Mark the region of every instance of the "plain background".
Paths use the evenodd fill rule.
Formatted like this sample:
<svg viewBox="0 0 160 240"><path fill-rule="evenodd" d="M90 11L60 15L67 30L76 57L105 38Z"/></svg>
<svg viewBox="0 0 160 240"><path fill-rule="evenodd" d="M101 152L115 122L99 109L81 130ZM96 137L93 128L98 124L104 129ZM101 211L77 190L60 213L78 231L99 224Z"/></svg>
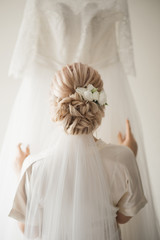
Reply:
<svg viewBox="0 0 160 240"><path fill-rule="evenodd" d="M160 105L160 28L160 0L128 0L134 51L134 55L136 70L136 78L129 78L130 85L141 120L148 165L154 200L157 212L160 220L160 173ZM1 30L0 39L0 117L0 148L2 144L14 100L20 85L20 80L14 79L8 76L9 65L16 41L24 10L25 0L0 0L0 32Z"/></svg>

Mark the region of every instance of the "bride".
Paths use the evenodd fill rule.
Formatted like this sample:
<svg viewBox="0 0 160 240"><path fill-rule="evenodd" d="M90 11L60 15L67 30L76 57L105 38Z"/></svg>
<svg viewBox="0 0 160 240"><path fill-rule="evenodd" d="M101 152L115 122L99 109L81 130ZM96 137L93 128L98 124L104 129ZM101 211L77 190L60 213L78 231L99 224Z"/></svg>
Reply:
<svg viewBox="0 0 160 240"><path fill-rule="evenodd" d="M101 77L97 71L85 64L77 63L66 66L56 73L51 85L51 116L53 121L60 122L63 127L57 132L53 131L53 138L48 149L36 155L30 155L29 147L23 152L20 144L18 145L19 153L15 161L17 172L22 168L21 176L12 208L9 215L19 221L19 226L27 239L72 239L80 240L100 239L104 240L108 239L121 239L119 225L127 222L144 207L147 201L144 195L138 168L135 157L137 153L137 145L131 131L129 121L126 122L127 126L126 138L123 140L120 132L119 139L122 145L110 144L106 144L103 140L93 137L93 133L101 123L104 112L107 105L106 98Z"/></svg>

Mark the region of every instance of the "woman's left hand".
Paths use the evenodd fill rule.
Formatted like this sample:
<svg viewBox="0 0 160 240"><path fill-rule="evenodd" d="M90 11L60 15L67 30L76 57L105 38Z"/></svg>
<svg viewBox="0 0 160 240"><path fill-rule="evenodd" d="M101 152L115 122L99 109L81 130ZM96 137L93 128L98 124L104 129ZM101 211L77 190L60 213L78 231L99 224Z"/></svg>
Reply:
<svg viewBox="0 0 160 240"><path fill-rule="evenodd" d="M14 168L17 175L19 175L24 161L27 156L30 155L30 149L28 145L25 150L26 151L22 151L21 147L22 143L19 143L17 147L17 153L14 163Z"/></svg>
<svg viewBox="0 0 160 240"><path fill-rule="evenodd" d="M137 143L135 139L131 130L131 128L129 120L127 118L126 123L126 133L124 137L123 137L121 132L119 132L118 137L119 144L124 145L130 148L133 152L135 156L137 155L138 147Z"/></svg>

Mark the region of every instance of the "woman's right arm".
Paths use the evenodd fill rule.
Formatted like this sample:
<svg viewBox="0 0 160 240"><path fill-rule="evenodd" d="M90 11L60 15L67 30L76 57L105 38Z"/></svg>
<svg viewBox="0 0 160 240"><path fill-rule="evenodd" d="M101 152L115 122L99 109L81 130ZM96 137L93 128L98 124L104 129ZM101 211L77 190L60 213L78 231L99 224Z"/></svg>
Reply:
<svg viewBox="0 0 160 240"><path fill-rule="evenodd" d="M30 153L30 151L29 146L27 146L25 151L22 151L21 147L21 143L19 143L17 147L18 149L16 157L14 163L14 169L17 176L18 177L19 177L23 163L25 159ZM18 222L19 229L23 232L21 233L24 233L25 225L24 223Z"/></svg>
<svg viewBox="0 0 160 240"><path fill-rule="evenodd" d="M25 229L25 224L20 222L18 222L19 229L22 231L23 234Z"/></svg>

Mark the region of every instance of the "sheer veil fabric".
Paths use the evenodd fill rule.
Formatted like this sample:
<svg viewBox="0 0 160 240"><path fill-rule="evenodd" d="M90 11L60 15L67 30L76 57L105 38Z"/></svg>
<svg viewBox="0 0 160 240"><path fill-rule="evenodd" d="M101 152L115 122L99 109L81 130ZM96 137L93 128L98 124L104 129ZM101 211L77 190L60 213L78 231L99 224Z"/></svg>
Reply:
<svg viewBox="0 0 160 240"><path fill-rule="evenodd" d="M126 0L88 1L69 1L57 0L53 1L49 0L27 0L24 16L11 63L9 73L22 79L22 82L13 108L1 153L0 162L1 166L0 173L0 186L1 190L0 203L1 221L0 238L6 240L14 239L19 240L23 237L17 228L17 223L13 220L8 218L7 215L11 206L15 190L17 180L12 168L12 160L14 159L16 146L19 142L30 144L32 154L40 152L47 147L51 140L56 125L51 122L49 114L49 91L50 83L55 72L64 65L78 61L89 64L98 70L101 75L104 82L104 87L108 97L108 106L105 116L101 125L97 132L97 136L102 138L107 142L117 143L117 134L119 130L124 131L125 118L129 118L131 122L133 131L139 147L137 159L142 180L144 190L148 203L130 222L121 227L122 235L122 239L151 240L149 239L158 240L160 236L158 231L157 220L153 205L150 183L143 145L143 140L140 123L127 78L127 74L135 74L132 52L132 44L129 23L127 4ZM43 167L47 170L47 164ZM77 231L81 230L77 227ZM105 191L100 194L105 194Z"/></svg>
<svg viewBox="0 0 160 240"><path fill-rule="evenodd" d="M119 240L120 238L116 220L116 214L117 208L112 206L112 200L110 190L107 179L107 175L104 170L103 164L97 147L92 134L82 135L67 135L63 129L55 133L54 131L53 144L50 142L51 147L46 151L32 157L27 157L31 159L31 163L28 168L32 167L32 173L29 175L22 172L22 178L29 178L29 183L26 191L27 193L25 224L25 239L75 239L79 240L86 239L95 239L99 238L104 240L109 239ZM21 188L21 183L18 187ZM28 173L30 169L27 170Z"/></svg>

